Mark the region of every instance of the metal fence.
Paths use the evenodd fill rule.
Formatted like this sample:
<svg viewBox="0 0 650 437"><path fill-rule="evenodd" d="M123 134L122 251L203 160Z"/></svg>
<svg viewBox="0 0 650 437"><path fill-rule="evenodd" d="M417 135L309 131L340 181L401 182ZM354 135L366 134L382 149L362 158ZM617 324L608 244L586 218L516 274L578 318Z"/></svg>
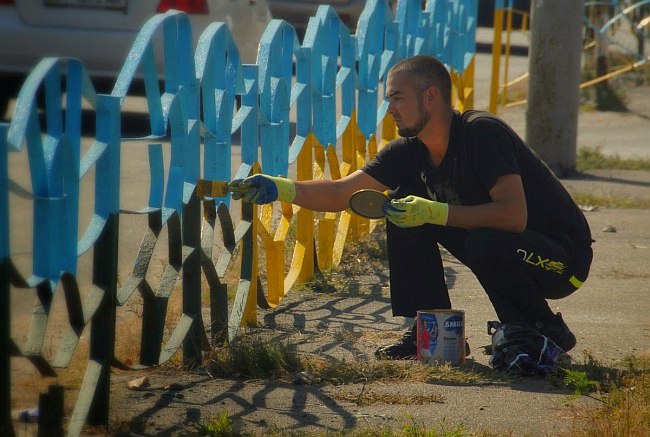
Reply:
<svg viewBox="0 0 650 437"><path fill-rule="evenodd" d="M596 85L600 85L617 76L648 67L650 58L647 54L646 43L650 36L648 29L650 25L650 0L623 1L619 0L602 0L600 1L585 1L583 22L584 54L589 58L594 58L596 66L595 77L580 83L580 90ZM495 0L494 33L492 48L492 71L490 93L489 112L497 113L499 104L504 108L528 104L526 98L508 102L508 88L528 79L528 71L513 80L509 80L510 37L515 30L512 25L514 15L521 16L521 32L526 33L530 19L528 11L523 11L513 8L513 0ZM624 64L611 68L608 64L608 54L610 49L630 59ZM506 42L502 46L502 34L505 23ZM503 51L503 66L501 59Z"/></svg>
<svg viewBox="0 0 650 437"><path fill-rule="evenodd" d="M256 307L275 307L294 284L311 280L316 269L329 269L340 262L345 242L360 238L372 229L372 223L345 212L314 216L314 212L278 202L261 207L241 203L241 219L233 224L231 200L217 190L204 199L197 197L198 180L227 181L261 171L275 176L295 171L298 179L340 178L357 169L396 134L381 93L387 71L397 60L416 53L434 54L444 61L452 73L456 106L461 109L472 108L477 0L429 0L423 10L419 0L399 0L394 17L387 0L368 0L353 36L331 7L321 6L300 43L292 26L281 20L271 21L261 40L256 64L243 65L228 27L223 22L210 24L193 48L190 22L184 13L172 11L152 17L140 31L110 95L97 94L81 59L44 58L24 81L10 125L0 125L0 286L3 353L0 360L2 435L12 434L9 357L25 357L44 376L56 375L56 368L67 368L83 333L90 329L89 357L80 391L67 426L68 435L78 435L86 424L109 424L110 365L126 366L115 357L117 307L128 304L136 290L142 299L140 366L154 366L167 362L181 347L184 363L199 364L204 350L234 338L242 325L256 323ZM120 203L121 178L120 169L130 164L121 160L123 103L136 76L144 79L150 134L139 140L149 148L149 202L138 210L122 210ZM17 191L29 200L33 213L31 273L20 272L12 260L10 201ZM147 216L138 253L119 253L133 260L133 270L126 280L118 283L119 222L127 214ZM10 331L10 291L21 289L35 295L36 301L26 343L20 345ZM54 294L63 292L69 326L52 358L43 349ZM32 191L27 193L8 177L9 153L26 153ZM41 426L61 424L61 395L54 389L41 397ZM161 232L166 231L167 257L163 271L155 286L146 278ZM81 143L82 104L90 105L95 117L95 138L83 157ZM164 334L170 295L180 288L183 310L170 333ZM224 277L238 251L241 262L235 299L228 299ZM92 252L92 279L88 285L78 280L78 257ZM92 202L93 216L80 235L80 203ZM95 187L91 199L80 196L80 182L92 172ZM233 169L233 137L236 133L240 139L242 165ZM157 71L154 44L162 44L165 70ZM259 252L265 251L266 285L259 279ZM202 295L209 295L210 321L202 320ZM162 141L170 141L171 156L164 165ZM38 93L44 94L44 116L39 117ZM285 268L285 252L293 250L290 267ZM292 225L295 229L295 243L286 239ZM44 410L59 412L48 418ZM162 76L164 92L158 86Z"/></svg>

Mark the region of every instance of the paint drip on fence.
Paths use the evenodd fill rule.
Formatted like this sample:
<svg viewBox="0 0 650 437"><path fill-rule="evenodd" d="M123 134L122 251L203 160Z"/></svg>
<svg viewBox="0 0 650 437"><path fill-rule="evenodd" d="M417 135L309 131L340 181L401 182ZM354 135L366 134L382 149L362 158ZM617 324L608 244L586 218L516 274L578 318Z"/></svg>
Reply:
<svg viewBox="0 0 650 437"><path fill-rule="evenodd" d="M417 359L422 362L430 364L446 362L456 365L465 362L465 344L464 311L460 310L422 310L417 312Z"/></svg>

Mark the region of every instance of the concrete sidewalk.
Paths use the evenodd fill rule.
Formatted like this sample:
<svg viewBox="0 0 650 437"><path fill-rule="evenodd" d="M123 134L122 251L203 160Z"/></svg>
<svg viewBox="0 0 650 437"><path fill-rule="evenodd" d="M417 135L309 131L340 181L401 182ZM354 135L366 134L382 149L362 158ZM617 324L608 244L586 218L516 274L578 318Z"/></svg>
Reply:
<svg viewBox="0 0 650 437"><path fill-rule="evenodd" d="M309 433L356 428L401 430L405 424L414 422L438 430L463 424L465 431L517 435L558 435L575 427L576 408L599 408L602 403L590 396L569 400L570 391L555 384L549 379L521 378L502 381L489 380L461 384L449 378L426 382L405 381L386 383L297 385L287 381L231 379L214 379L204 372L180 373L176 370L160 370L148 373L152 387L142 392L126 390L126 382L141 375L132 373L114 375L112 401L114 418L144 422L146 435L169 434L175 431L192 429L192 423L205 423L225 411L241 431L262 432L270 427ZM594 260L589 278L583 287L568 298L552 302L552 309L561 312L578 339L578 346L571 352L575 362L584 362L586 353L606 367L613 367L628 356L650 354L649 290L650 236L647 231L650 215L648 210L620 209L596 209L585 212L594 236ZM276 310L259 310L257 333L291 340L302 352L349 361L374 363L374 351L379 345L391 343L399 337L411 321L392 317L388 292L388 273L385 266L351 278L347 292L336 294L308 291L291 291ZM648 157L650 86L627 89L629 113L580 113L579 145L600 146L604 153ZM486 330L486 321L497 319L489 300L469 269L446 255L446 275L454 308L465 310L467 335L473 352L463 369L489 372L489 356L483 354L483 347L491 342ZM562 181L570 190L602 196L627 197L650 201L650 171L599 170L586 172L579 178ZM387 394L414 399L418 396L433 396L437 401L402 405L381 402L360 406L354 401L364 395L380 398ZM501 114L521 133L524 109L513 108ZM165 389L171 382L179 383L178 390ZM370 238L384 239L379 231Z"/></svg>
<svg viewBox="0 0 650 437"><path fill-rule="evenodd" d="M597 400L587 397L568 401L571 392L554 384L551 379L519 378L502 381L487 379L463 384L448 378L425 382L404 381L387 383L369 381L363 384L334 385L330 384L300 385L279 381L211 378L206 372L180 373L176 370L147 372L152 386L143 392L126 390L126 381L139 377L138 373L118 374L113 377L112 410L115 418L143 421L147 426L145 435L166 434L173 430L191 429L191 423L204 423L224 411L242 430L260 432L273 425L285 430L308 432L336 431L356 427L376 430L386 426L396 431L413 420L428 427L439 429L442 418L449 428L463 423L466 431L519 435L556 435L571 429L575 408L601 406ZM647 317L650 300L648 289L650 257L650 236L647 232L648 210L598 210L586 213L596 240L595 257L590 277L583 288L568 298L552 302L553 309L562 313L579 340L572 354L576 362L584 362L584 350L608 368L629 355L650 354L650 324ZM288 340L298 345L300 352L336 358L345 362L373 362L376 347L396 340L408 324L404 319L391 317L385 271L367 271L349 282L362 284L349 293L330 294L307 291L291 291L277 309L260 311L256 333ZM454 308L465 310L467 335L473 352L462 369L489 372L489 356L483 354L482 346L490 344L485 322L496 318L488 299L469 269L447 255L446 273ZM358 405L354 402L363 394L378 397L388 394L414 399L418 396L435 396L435 401L401 405L379 402L369 405ZM171 382L180 383L176 390L165 389Z"/></svg>

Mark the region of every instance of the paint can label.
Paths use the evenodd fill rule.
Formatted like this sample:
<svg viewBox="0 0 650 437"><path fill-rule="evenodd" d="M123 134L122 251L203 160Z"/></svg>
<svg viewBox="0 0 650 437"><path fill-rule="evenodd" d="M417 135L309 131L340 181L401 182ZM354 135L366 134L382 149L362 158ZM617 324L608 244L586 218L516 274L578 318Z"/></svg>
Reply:
<svg viewBox="0 0 650 437"><path fill-rule="evenodd" d="M425 310L417 312L417 357L419 361L426 363L435 363L448 362L452 364L459 364L465 362L465 345L464 312L459 310Z"/></svg>

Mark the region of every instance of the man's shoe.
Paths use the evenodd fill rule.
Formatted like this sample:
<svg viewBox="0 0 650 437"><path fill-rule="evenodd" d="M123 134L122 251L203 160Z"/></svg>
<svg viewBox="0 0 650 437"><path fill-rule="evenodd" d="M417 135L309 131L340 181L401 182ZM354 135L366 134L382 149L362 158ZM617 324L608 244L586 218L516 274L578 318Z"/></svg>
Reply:
<svg viewBox="0 0 650 437"><path fill-rule="evenodd" d="M375 355L378 359L415 359L417 354L417 324L414 324L410 329L406 331L398 342L394 344L380 347L376 350Z"/></svg>
<svg viewBox="0 0 650 437"><path fill-rule="evenodd" d="M558 312L555 316L554 321L545 323L538 322L535 327L539 333L550 339L557 344L560 348L566 352L574 348L577 342L574 335L563 320L561 313Z"/></svg>

